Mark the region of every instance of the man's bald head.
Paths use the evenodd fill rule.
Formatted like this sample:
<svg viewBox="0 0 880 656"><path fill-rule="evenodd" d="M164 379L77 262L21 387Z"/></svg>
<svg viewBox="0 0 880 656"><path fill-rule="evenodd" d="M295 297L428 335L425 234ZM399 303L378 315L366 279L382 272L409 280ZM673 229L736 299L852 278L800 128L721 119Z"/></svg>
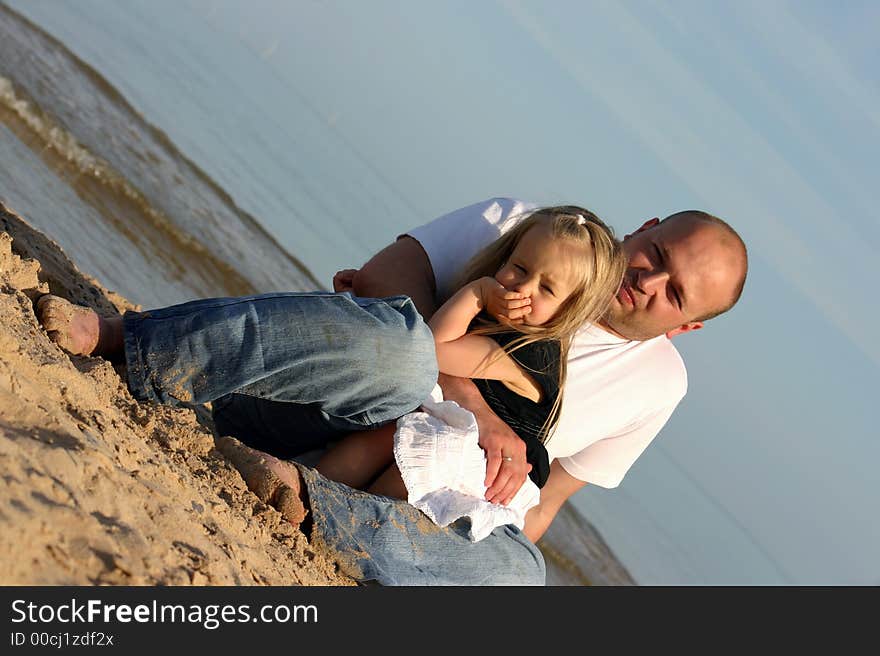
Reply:
<svg viewBox="0 0 880 656"><path fill-rule="evenodd" d="M698 318L699 321L707 321L728 311L738 302L744 288L748 270L748 253L746 245L738 233L724 220L716 216L700 210L686 210L669 215L661 221L660 225L671 221L692 222L703 222L715 226L718 230L719 245L726 251L735 262L735 267L739 267L739 275L733 287L730 299L719 307Z"/></svg>
<svg viewBox="0 0 880 656"><path fill-rule="evenodd" d="M611 332L632 340L645 340L664 334L669 337L703 327L703 322L728 310L736 303L742 292L748 268L746 247L737 233L723 220L702 211L690 210L669 215L665 220L652 219L624 239L623 248L629 263L622 284L602 323Z"/></svg>

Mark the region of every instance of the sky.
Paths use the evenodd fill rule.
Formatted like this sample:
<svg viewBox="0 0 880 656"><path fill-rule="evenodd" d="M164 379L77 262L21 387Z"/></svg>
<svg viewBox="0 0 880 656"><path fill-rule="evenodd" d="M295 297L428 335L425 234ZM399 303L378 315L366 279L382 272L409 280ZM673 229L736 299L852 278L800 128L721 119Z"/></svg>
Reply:
<svg viewBox="0 0 880 656"><path fill-rule="evenodd" d="M875 334L880 315L871 293L880 281L873 264L880 244L880 223L874 215L880 146L880 4L872 2L729 2L640 0L631 2L389 1L360 2L192 0L180 5L164 1L128 5L152 17L151 38L224 48L217 74L236 79L236 95L215 104L199 124L175 120L186 111L182 99L154 93L164 82L145 71L127 76L108 59L99 69L258 218L324 280L338 268L358 265L398 232L475 201L504 194L542 203L574 202L594 210L623 234L649 218L697 207L724 217L740 231L750 250L750 274L742 300L731 313L676 341L689 370L689 394L662 432L615 491L589 487L575 500L640 582L651 584L876 584L880 581L877 473L880 440L872 419L880 353ZM334 197L322 205L344 229L331 250L303 249L305 230L282 219L285 189L279 181L270 193L222 169L236 157L256 168L296 166L301 182ZM254 106L276 131L257 146L228 145L215 134L239 125L255 133ZM45 4L27 9L61 34L65 28L58 6ZM111 12L108 3L91 0L76 10L94 14L96 30ZM89 47L71 30L63 40L85 57ZM294 103L306 109L311 123L288 120ZM321 226L307 226L319 244ZM320 127L321 142L308 142Z"/></svg>

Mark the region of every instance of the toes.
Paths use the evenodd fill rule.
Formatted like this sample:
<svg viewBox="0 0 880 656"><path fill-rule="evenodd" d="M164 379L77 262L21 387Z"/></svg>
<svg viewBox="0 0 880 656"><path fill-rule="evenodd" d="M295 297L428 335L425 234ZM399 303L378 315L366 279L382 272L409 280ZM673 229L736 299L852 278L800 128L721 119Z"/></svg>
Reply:
<svg viewBox="0 0 880 656"><path fill-rule="evenodd" d="M68 305L67 301L60 297L49 294L47 294L40 297L37 301L36 307L39 313L57 309L66 305Z"/></svg>
<svg viewBox="0 0 880 656"><path fill-rule="evenodd" d="M42 310L45 306L53 301L56 297L50 294L45 294L38 299L36 305L38 310Z"/></svg>
<svg viewBox="0 0 880 656"><path fill-rule="evenodd" d="M51 341L68 351L70 346L66 333L46 325L47 335Z"/></svg>
<svg viewBox="0 0 880 656"><path fill-rule="evenodd" d="M284 518L294 525L298 525L302 523L306 516L307 512L302 501L296 491L287 486L283 486L279 491L272 505L281 513Z"/></svg>
<svg viewBox="0 0 880 656"><path fill-rule="evenodd" d="M50 295L44 295L37 300L36 307L36 313L41 322L44 322L44 319L54 314L54 306L53 297Z"/></svg>
<svg viewBox="0 0 880 656"><path fill-rule="evenodd" d="M58 331L64 329L70 322L70 314L66 310L66 302L58 297L50 295L44 295L37 301L36 312L38 318L41 324L45 327L47 331Z"/></svg>
<svg viewBox="0 0 880 656"><path fill-rule="evenodd" d="M49 306L42 312L39 317L41 324L45 327L47 331L54 331L62 329L65 325L69 324L69 319L66 315L61 313L53 307Z"/></svg>

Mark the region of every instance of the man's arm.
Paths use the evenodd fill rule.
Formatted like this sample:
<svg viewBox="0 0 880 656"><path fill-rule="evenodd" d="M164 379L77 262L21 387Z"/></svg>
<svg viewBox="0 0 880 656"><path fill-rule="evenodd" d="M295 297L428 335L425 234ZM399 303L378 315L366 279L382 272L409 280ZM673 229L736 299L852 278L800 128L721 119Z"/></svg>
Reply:
<svg viewBox="0 0 880 656"><path fill-rule="evenodd" d="M428 256L418 241L408 236L404 236L399 239L376 254L354 274L352 286L355 295L363 297L381 298L386 296L401 295L409 296L427 323L437 309L435 277Z"/></svg>
<svg viewBox="0 0 880 656"><path fill-rule="evenodd" d="M584 487L586 483L570 475L560 464L558 460L552 463L548 479L541 491L539 504L527 511L523 533L534 543L541 538L562 506L568 498L578 490Z"/></svg>
<svg viewBox="0 0 880 656"><path fill-rule="evenodd" d="M452 400L475 414L480 434L479 442L487 455L486 500L507 505L523 484L531 468L525 458L525 443L493 412L471 380L440 375L439 383L446 399ZM352 284L355 295L366 297L380 297L403 294L410 297L425 320L429 320L437 309L435 277L428 256L418 241L405 235L375 255L353 276ZM511 457L512 461L502 461L504 456Z"/></svg>

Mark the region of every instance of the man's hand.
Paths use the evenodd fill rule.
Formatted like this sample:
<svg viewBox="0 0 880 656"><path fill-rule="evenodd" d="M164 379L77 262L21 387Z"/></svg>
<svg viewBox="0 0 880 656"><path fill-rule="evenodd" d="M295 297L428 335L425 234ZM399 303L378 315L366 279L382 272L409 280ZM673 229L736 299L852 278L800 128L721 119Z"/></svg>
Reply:
<svg viewBox="0 0 880 656"><path fill-rule="evenodd" d="M474 413L477 420L479 432L479 444L486 454L487 462L486 477L484 483L488 488L485 494L486 500L503 505L508 505L524 483L533 466L526 461L526 445L508 425L491 411L485 412L479 411Z"/></svg>
<svg viewBox="0 0 880 656"><path fill-rule="evenodd" d="M472 412L476 418L479 432L479 445L484 449L487 459L487 471L484 483L488 488L484 497L489 501L505 505L509 503L525 481L532 467L526 460L526 443L502 420L490 408L471 379L454 377L441 373L438 380L443 392L445 399L456 401L460 406Z"/></svg>
<svg viewBox="0 0 880 656"><path fill-rule="evenodd" d="M493 278L486 277L479 280L483 305L486 311L501 323L516 324L522 324L525 316L531 312L530 298L521 293L507 289Z"/></svg>
<svg viewBox="0 0 880 656"><path fill-rule="evenodd" d="M358 273L358 269L345 269L339 271L333 276L333 280L332 282L334 291L338 293L341 292L353 292L353 286L354 276Z"/></svg>
<svg viewBox="0 0 880 656"><path fill-rule="evenodd" d="M359 297L379 298L397 295L409 296L426 322L436 310L436 290L433 271L428 256L417 240L405 235L375 255L356 272L353 281L353 293Z"/></svg>

